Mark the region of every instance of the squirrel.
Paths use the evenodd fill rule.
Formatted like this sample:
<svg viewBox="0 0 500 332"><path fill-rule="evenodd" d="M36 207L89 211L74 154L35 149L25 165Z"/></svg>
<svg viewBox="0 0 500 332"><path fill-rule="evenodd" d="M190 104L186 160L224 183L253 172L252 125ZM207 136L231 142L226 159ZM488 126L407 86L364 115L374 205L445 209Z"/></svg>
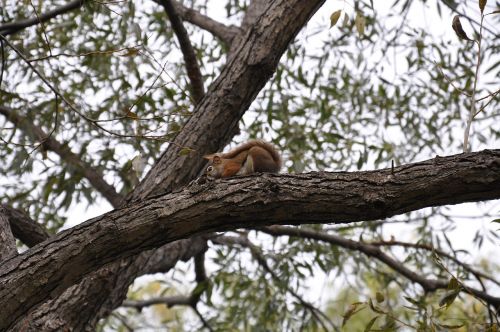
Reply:
<svg viewBox="0 0 500 332"><path fill-rule="evenodd" d="M205 171L205 175L212 178L230 177L236 175L246 175L258 172L263 172L278 173L281 167L282 159L277 149L270 143L260 140L251 140L225 153L216 153L203 156L211 162Z"/></svg>

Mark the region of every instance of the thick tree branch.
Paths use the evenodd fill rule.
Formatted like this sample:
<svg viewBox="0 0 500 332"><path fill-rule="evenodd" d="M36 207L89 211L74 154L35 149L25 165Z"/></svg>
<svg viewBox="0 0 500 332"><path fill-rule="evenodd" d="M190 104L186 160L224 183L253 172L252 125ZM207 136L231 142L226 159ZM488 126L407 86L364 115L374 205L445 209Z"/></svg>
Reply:
<svg viewBox="0 0 500 332"><path fill-rule="evenodd" d="M0 204L0 209L3 207L5 214L9 221L14 237L18 239L25 244L30 247L35 245L48 239L50 235L42 226L33 220L27 215L23 212L19 210L4 204Z"/></svg>
<svg viewBox="0 0 500 332"><path fill-rule="evenodd" d="M12 233L8 218L5 210L0 204L0 262L5 260L16 255L17 255L17 251L16 246L15 239Z"/></svg>
<svg viewBox="0 0 500 332"><path fill-rule="evenodd" d="M164 273L170 270L180 260L186 261L197 254L206 251L206 240L195 237L194 238L173 242L155 250L145 252L138 256L116 262L88 275L79 283L72 286L59 296L52 298L41 305L37 306L20 320L12 329L16 331L44 331L65 330L84 331L93 330L99 319L108 315L115 308L121 305L126 296L128 288L137 276L143 274Z"/></svg>
<svg viewBox="0 0 500 332"><path fill-rule="evenodd" d="M29 19L25 19L14 22L4 24L0 25L0 34L7 35L15 33L28 27L36 25L47 21L57 16L71 11L79 8L88 0L73 0L62 6L50 11Z"/></svg>
<svg viewBox="0 0 500 332"><path fill-rule="evenodd" d="M183 20L188 22L201 28L209 32L223 41L226 45L231 45L234 38L240 31L237 27L233 26L228 26L213 19L193 9L188 8L183 5L177 1L171 0L174 6L176 11ZM162 0L152 0L160 5Z"/></svg>
<svg viewBox="0 0 500 332"><path fill-rule="evenodd" d="M319 240L351 250L355 250L380 261L411 281L418 284L423 288L425 292L433 292L439 289L448 289L448 280L427 279L422 275L411 270L399 261L386 254L377 246L371 244L355 241L336 235L304 228L296 228L280 226L263 227L263 231L274 236L281 235L286 235ZM500 311L500 297L494 297L485 292L473 288L467 287L463 290L483 300L494 307L496 311Z"/></svg>
<svg viewBox="0 0 500 332"><path fill-rule="evenodd" d="M4 115L5 117L17 127L24 131L26 135L30 136L35 140L42 142L43 148L54 152L66 163L74 167L90 182L92 186L106 198L113 207L118 207L122 201L122 196L116 192L115 188L106 182L101 174L89 164L82 160L79 156L72 152L68 146L60 143L51 136L46 133L40 128L35 125L31 120L20 115L14 110L0 105L0 114Z"/></svg>
<svg viewBox="0 0 500 332"><path fill-rule="evenodd" d="M180 191L137 202L110 212L60 233L24 253L6 261L0 274L0 304L5 309L0 312L0 329L7 328L33 307L50 296L56 296L89 273L117 259L137 254L176 240L199 234L235 229L243 227L252 228L278 224L324 223L343 223L384 218L426 207L500 198L500 150L487 150L480 152L444 157L384 170L365 172L312 173L299 175L284 175L264 174L247 177L237 177L224 180L194 183ZM25 302L17 302L20 297Z"/></svg>
<svg viewBox="0 0 500 332"><path fill-rule="evenodd" d="M195 52L192 46L187 32L173 5L171 0L159 0L160 3L164 8L170 20L172 28L179 42L184 59L188 76L190 81L191 89L191 93L196 104L202 99L205 93L202 75L197 61Z"/></svg>

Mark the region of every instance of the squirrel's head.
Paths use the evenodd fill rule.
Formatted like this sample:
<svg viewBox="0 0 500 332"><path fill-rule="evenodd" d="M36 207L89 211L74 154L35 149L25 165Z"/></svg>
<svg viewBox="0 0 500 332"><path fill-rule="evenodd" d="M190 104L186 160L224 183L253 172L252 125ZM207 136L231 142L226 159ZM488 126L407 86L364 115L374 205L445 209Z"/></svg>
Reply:
<svg viewBox="0 0 500 332"><path fill-rule="evenodd" d="M206 176L212 178L220 178L222 174L223 170L222 161L221 157L216 154L213 154L209 155L205 155L204 158L208 160L209 160L209 166L206 168L205 173Z"/></svg>

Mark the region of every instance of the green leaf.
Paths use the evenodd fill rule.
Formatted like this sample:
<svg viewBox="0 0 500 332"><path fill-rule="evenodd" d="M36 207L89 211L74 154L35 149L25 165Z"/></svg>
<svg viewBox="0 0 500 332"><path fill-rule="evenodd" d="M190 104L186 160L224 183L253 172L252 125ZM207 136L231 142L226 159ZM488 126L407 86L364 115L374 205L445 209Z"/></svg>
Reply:
<svg viewBox="0 0 500 332"><path fill-rule="evenodd" d="M340 17L342 12L341 10L336 10L338 11L333 12L330 17L330 21L331 23L330 28L331 28L336 25Z"/></svg>
<svg viewBox="0 0 500 332"><path fill-rule="evenodd" d="M364 332L369 332L371 329L375 322L380 316L376 316L372 318L366 326L364 330Z"/></svg>
<svg viewBox="0 0 500 332"><path fill-rule="evenodd" d="M447 309L454 301L460 292L460 288L456 290L450 291L446 293L440 301L439 304L441 307L446 306Z"/></svg>
<svg viewBox="0 0 500 332"><path fill-rule="evenodd" d="M449 282L448 285L448 290L457 290L460 286L458 280L456 278L452 277Z"/></svg>
<svg viewBox="0 0 500 332"><path fill-rule="evenodd" d="M364 16L359 12L358 11L355 19L355 23L356 29L359 35L359 36L363 36L365 31L366 20Z"/></svg>
<svg viewBox="0 0 500 332"><path fill-rule="evenodd" d="M187 147L183 147L180 151L179 154L180 156L185 155L187 155L195 150L192 149Z"/></svg>
<svg viewBox="0 0 500 332"><path fill-rule="evenodd" d="M487 0L479 0L479 6L481 13L482 14L483 14L485 6L486 6L487 2Z"/></svg>
<svg viewBox="0 0 500 332"><path fill-rule="evenodd" d="M376 292L376 299L378 303L380 303L384 301L385 300L384 295L380 292Z"/></svg>
<svg viewBox="0 0 500 332"><path fill-rule="evenodd" d="M343 320L342 325L343 327L351 317L358 312L363 309L364 309L364 306L358 309L358 307L362 304L364 304L361 302L355 302L357 303L352 303L346 312L341 316L343 316Z"/></svg>
<svg viewBox="0 0 500 332"><path fill-rule="evenodd" d="M373 304L372 300L370 298L369 301L369 305L371 310L377 313L381 314L385 314L385 312L379 307Z"/></svg>

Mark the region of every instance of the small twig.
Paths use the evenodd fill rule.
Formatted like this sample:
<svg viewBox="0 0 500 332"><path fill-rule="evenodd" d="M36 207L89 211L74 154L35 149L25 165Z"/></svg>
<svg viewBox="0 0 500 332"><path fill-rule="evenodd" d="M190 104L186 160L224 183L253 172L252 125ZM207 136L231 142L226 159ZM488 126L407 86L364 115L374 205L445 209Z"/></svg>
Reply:
<svg viewBox="0 0 500 332"><path fill-rule="evenodd" d="M0 50L1 62L0 81L0 90L3 81L3 77L5 69L6 61L5 53L4 42L1 38L0 40Z"/></svg>
<svg viewBox="0 0 500 332"><path fill-rule="evenodd" d="M81 53L75 54L63 53L53 54L46 56L36 58L28 59L29 62L34 62L46 60L51 58L64 57L83 57L97 55L108 55L121 52L125 52L124 54L120 54L120 56L125 56L129 53L137 52L142 45L136 45L138 46L126 47L117 49L102 51L92 51Z"/></svg>
<svg viewBox="0 0 500 332"><path fill-rule="evenodd" d="M127 307L134 308L140 311L145 307L146 307L158 304L163 304L170 308L171 307L179 305L191 306L191 296L175 295L177 296L161 297L153 298L146 300L126 300L122 303L122 307Z"/></svg>
<svg viewBox="0 0 500 332"><path fill-rule="evenodd" d="M47 36L45 27L42 20L37 11L32 1L30 0L31 7L32 7L36 17L38 20L41 27L42 33L44 37L44 40L48 48L50 56L51 54L52 56L52 49L49 42L48 36Z"/></svg>
<svg viewBox="0 0 500 332"><path fill-rule="evenodd" d="M474 118L475 117L483 111L494 99L500 92L500 90L497 90L497 91L492 94L491 93L491 98L474 114Z"/></svg>
<svg viewBox="0 0 500 332"><path fill-rule="evenodd" d="M441 74L450 85L456 90L460 93L468 97L471 97L471 94L470 94L464 90L457 87L451 79L446 75L441 67L438 63L434 61L435 66L437 67Z"/></svg>
<svg viewBox="0 0 500 332"><path fill-rule="evenodd" d="M214 332L214 330L205 319L201 313L199 311L196 306L195 304L192 308L197 315L201 321L204 327L208 329L210 332Z"/></svg>
<svg viewBox="0 0 500 332"><path fill-rule="evenodd" d="M130 332L134 332L134 329L130 326L126 320L126 317L124 317L118 313L117 312L113 312L112 314L111 312L111 316L113 316L119 320L125 328L126 330Z"/></svg>

